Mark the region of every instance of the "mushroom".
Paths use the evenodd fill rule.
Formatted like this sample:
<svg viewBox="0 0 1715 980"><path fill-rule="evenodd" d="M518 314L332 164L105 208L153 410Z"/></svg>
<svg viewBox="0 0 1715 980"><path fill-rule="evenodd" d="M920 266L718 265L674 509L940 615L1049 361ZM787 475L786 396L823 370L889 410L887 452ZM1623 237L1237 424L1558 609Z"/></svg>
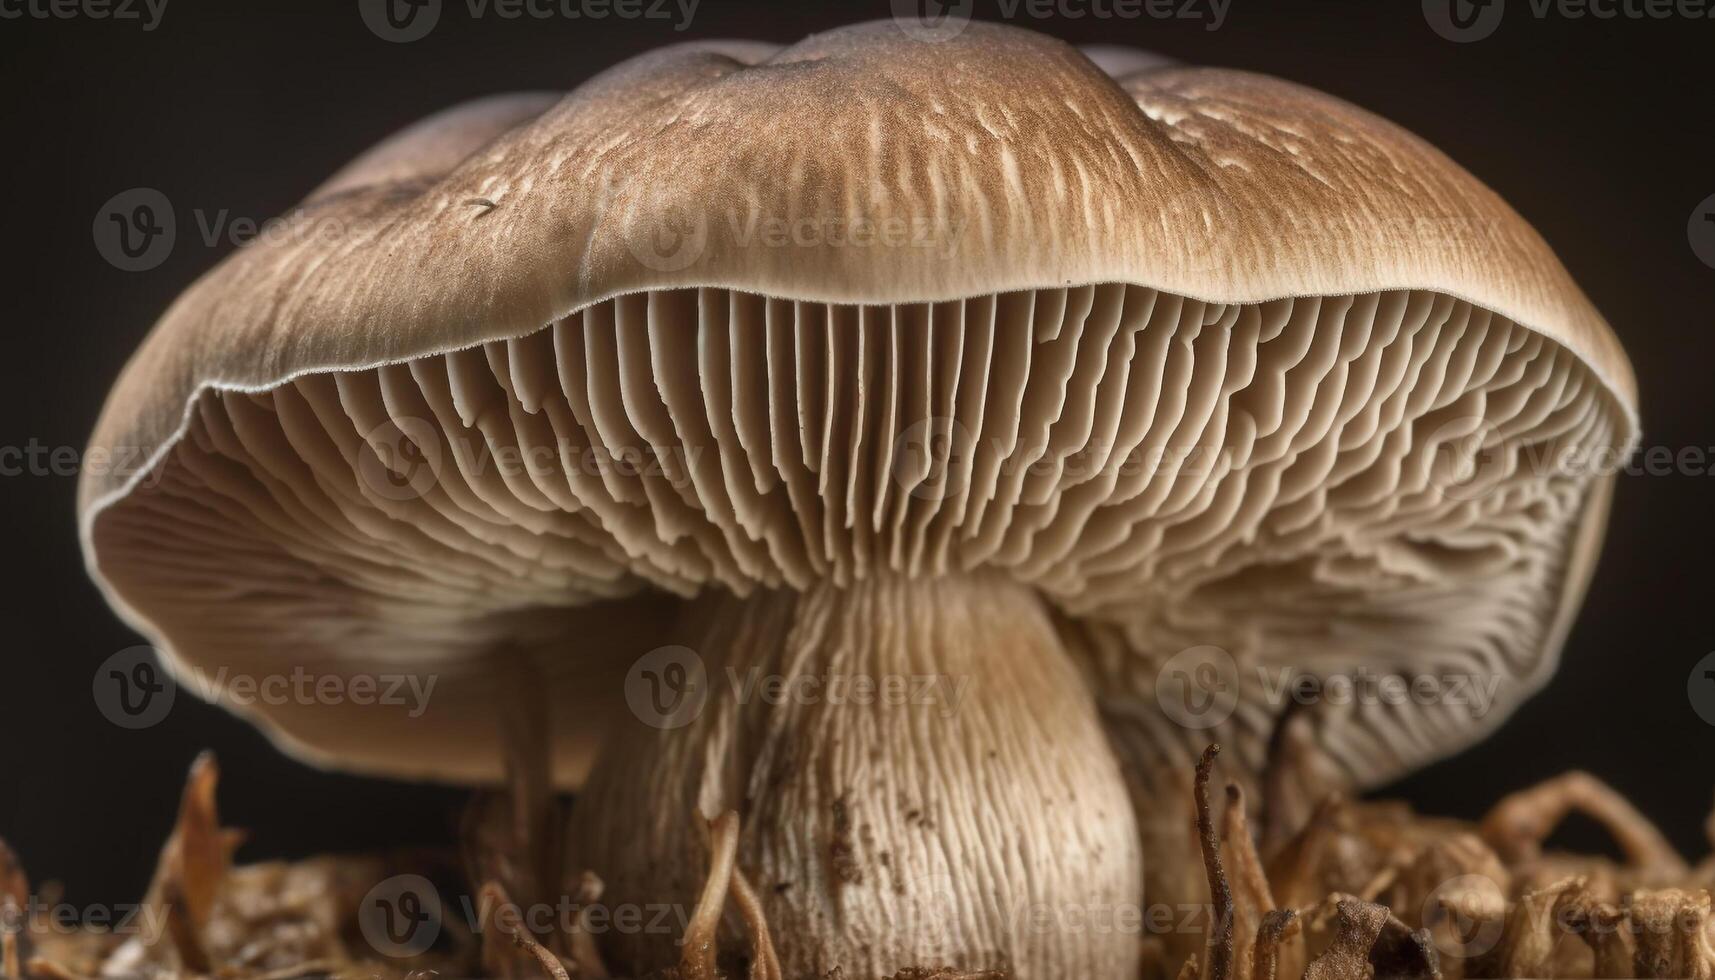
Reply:
<svg viewBox="0 0 1715 980"><path fill-rule="evenodd" d="M308 698L237 706L289 751L328 767L478 784L501 777L500 715L516 710L518 670L551 706L554 781L580 794L568 843L572 870L596 872L614 904L694 903L710 846L692 819L740 814L737 866L757 885L786 976L1009 968L1019 977L1132 977L1138 965L1136 929L1100 917L1142 902L1202 901L1185 797L1194 753L1218 738L1242 783L1303 677L1404 681L1405 698L1320 695L1307 717L1333 776L1354 787L1376 783L1477 739L1547 677L1589 576L1608 505L1611 458L1635 440L1634 381L1613 334L1538 236L1494 194L1426 143L1342 101L1265 76L1101 55L1117 79L1069 46L1024 30L978 24L933 45L881 22L820 34L793 46L690 43L629 60L563 97L503 96L436 116L374 148L307 198L291 228L230 256L171 306L117 382L91 442L115 455L141 448L147 465L85 472L79 508L87 564L113 606L157 645L178 677L304 670L318 677L401 672L435 679L426 708ZM673 963L672 942L646 931L605 937L607 954L636 971ZM626 711L627 671L658 694L695 695L689 712ZM1493 704L1444 689L1426 699L1423 680L1480 682ZM870 698L834 698L824 680L872 683ZM898 677L946 696L888 700Z"/></svg>

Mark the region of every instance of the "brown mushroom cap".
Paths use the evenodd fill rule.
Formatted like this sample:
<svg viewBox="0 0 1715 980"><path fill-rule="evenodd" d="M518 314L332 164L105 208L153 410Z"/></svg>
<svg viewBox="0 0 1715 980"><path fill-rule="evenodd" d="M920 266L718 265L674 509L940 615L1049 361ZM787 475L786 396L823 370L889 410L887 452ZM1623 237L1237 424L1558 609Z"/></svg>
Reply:
<svg viewBox="0 0 1715 980"><path fill-rule="evenodd" d="M112 604L182 671L435 672L439 685L423 716L348 704L257 706L248 713L294 753L341 767L455 781L496 778L497 648L530 654L558 704L560 780L574 784L652 617L613 609L720 586L738 593L878 574L1002 573L1037 588L1067 620L1098 625L1090 671L1109 716L1137 719L1168 752L1192 740L1160 719L1153 692L1160 660L1196 643L1221 645L1241 664L1504 676L1496 709L1480 719L1458 705L1361 705L1318 713L1324 743L1357 781L1375 781L1474 740L1547 675L1589 572L1606 510L1607 477L1596 468L1542 464L1568 451L1624 450L1635 438L1634 380L1614 336L1540 238L1493 193L1425 142L1346 102L1242 71L1159 67L1112 79L1074 49L1028 31L977 24L945 44L920 44L884 22L835 31L792 45L683 45L631 60L560 98L507 96L448 111L388 140L331 180L294 213L318 233L277 237L239 251L188 289L159 322L114 388L90 444L151 465L86 470L79 492L87 564ZM1254 756L1280 706L1245 698L1222 737ZM421 452L433 478L417 486L391 456ZM627 453L657 465L635 474L612 460Z"/></svg>

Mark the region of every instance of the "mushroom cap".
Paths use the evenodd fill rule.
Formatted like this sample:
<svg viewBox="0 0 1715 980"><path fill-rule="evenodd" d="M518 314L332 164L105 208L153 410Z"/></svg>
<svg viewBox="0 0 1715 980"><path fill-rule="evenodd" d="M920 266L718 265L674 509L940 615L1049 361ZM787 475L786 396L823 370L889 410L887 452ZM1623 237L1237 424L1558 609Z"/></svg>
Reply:
<svg viewBox="0 0 1715 980"><path fill-rule="evenodd" d="M112 605L156 644L176 673L434 674L427 711L349 703L233 704L295 754L344 768L464 782L499 776L497 707L517 691L497 658L521 655L556 703L557 778L574 786L664 603L715 585L741 593L845 576L1001 572L1038 587L1068 623L1101 625L1106 637L1083 646L1103 709L1190 745L1204 736L1154 721L1162 661L1196 643L1219 645L1238 665L1413 672L1428 665L1504 679L1493 712L1443 703L1331 706L1315 716L1329 750L1358 782L1375 782L1476 739L1550 671L1602 534L1608 477L1596 467L1543 465L1543 452L1625 450L1635 441L1635 380L1612 332L1538 235L1496 195L1427 143L1343 101L1270 77L1099 54L1117 78L1071 47L1026 30L976 23L944 43L924 43L884 21L819 34L787 48L740 42L677 45L622 63L561 98L537 94L489 98L434 116L375 147L310 195L279 234L240 249L182 293L115 383L90 445L147 465L85 468L78 507L87 566ZM1281 707L1247 672L1224 740L1254 755ZM494 465L508 451L538 465Z"/></svg>

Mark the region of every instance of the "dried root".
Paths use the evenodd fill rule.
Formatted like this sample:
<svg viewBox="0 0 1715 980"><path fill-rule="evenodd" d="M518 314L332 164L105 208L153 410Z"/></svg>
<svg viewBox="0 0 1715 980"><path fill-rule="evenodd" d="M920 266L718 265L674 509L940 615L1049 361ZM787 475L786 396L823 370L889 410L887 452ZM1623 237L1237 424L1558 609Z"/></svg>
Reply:
<svg viewBox="0 0 1715 980"><path fill-rule="evenodd" d="M738 910L751 941L747 980L784 980L760 898L735 861L741 821L736 812L729 811L707 824L711 854L709 871L700 897L685 932L682 955L675 980L714 980L721 976L716 963L718 931L729 894ZM926 977L953 976L943 971L927 971L920 975Z"/></svg>
<svg viewBox="0 0 1715 980"><path fill-rule="evenodd" d="M1715 858L1692 871L1655 828L1609 788L1579 773L1507 797L1478 825L1419 817L1398 806L1354 802L1327 792L1312 806L1290 795L1314 783L1264 777L1260 834L1253 834L1244 792L1228 785L1220 812L1210 801L1218 747L1211 746L1197 763L1193 815L1211 902L1199 954L1163 963L1159 937L1141 936L1152 976L1196 980L1656 980L1715 980L1715 925L1709 886L1715 883ZM51 885L34 898L19 861L0 844L0 976L58 980L121 976L157 980L204 976L230 980L295 980L315 976L404 980L425 975L608 980L589 917L603 884L588 872L570 878L577 914L554 930L532 933L517 916L513 896L543 901L559 890L560 805L550 790L543 719L525 711L507 736L510 793L479 799L466 826L465 869L482 884L476 933L449 915L432 950L395 958L378 956L358 935L359 908L376 883L403 872L445 879L454 867L440 854L330 859L231 867L239 835L220 826L214 800L218 771L212 757L199 758L189 774L176 827L163 849L145 902L160 930L127 937L89 930L69 936L31 925L36 905L53 903ZM760 896L738 863L739 817L730 811L700 824L711 854L704 886L687 924L680 961L657 980L810 980L784 977ZM1559 820L1572 811L1588 813L1609 829L1627 858L1622 864L1546 852L1543 844ZM901 971L893 980L1004 980L1004 973L927 968ZM1307 743L1282 736L1278 763L1313 771Z"/></svg>
<svg viewBox="0 0 1715 980"><path fill-rule="evenodd" d="M269 863L233 868L230 861L241 835L220 826L215 801L219 767L206 753L193 764L183 795L178 822L161 852L142 912L124 929L67 931L44 922L26 923L26 932L37 941L18 973L6 962L5 976L61 980L120 977L148 980L207 976L230 980L287 980L315 976L400 980L416 972L438 971L448 975L473 975L477 965L455 934L448 937L448 949L400 960L382 958L351 942L358 936L359 909L364 896L378 882L401 871L436 876L449 866L439 856L409 853L398 858L319 858L293 864ZM52 908L60 900L52 886L44 886L33 907ZM28 890L19 870L14 889Z"/></svg>
<svg viewBox="0 0 1715 980"><path fill-rule="evenodd" d="M1160 942L1148 973L1187 980L1507 980L1566 978L1715 980L1715 925L1708 888L1715 877L1715 858L1691 871L1658 830L1610 788L1578 772L1505 798L1479 825L1416 816L1398 805L1357 803L1328 792L1295 827L1283 825L1288 781L1265 773L1262 847L1252 840L1241 791L1230 787L1218 836L1208 800L1216 748L1211 746L1197 766L1194 794L1196 823L1212 908L1202 953L1179 964L1160 962ZM1543 844L1559 822L1573 810L1590 815L1609 830L1626 856L1623 864L1546 852ZM1271 759L1288 755L1279 746L1297 744L1278 733Z"/></svg>
<svg viewBox="0 0 1715 980"><path fill-rule="evenodd" d="M1585 772L1571 772L1505 798L1483 819L1479 829L1483 837L1508 863L1521 864L1540 859L1542 844L1566 815L1576 811L1591 817L1606 828L1634 867L1652 876L1683 877L1689 872L1683 859L1652 824L1617 792Z"/></svg>

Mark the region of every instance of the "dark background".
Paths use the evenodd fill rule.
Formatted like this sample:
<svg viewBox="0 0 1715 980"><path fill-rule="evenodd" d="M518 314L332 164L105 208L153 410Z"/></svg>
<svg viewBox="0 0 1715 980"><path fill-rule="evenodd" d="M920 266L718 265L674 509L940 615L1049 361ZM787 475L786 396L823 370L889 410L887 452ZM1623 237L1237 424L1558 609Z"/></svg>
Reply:
<svg viewBox="0 0 1715 980"><path fill-rule="evenodd" d="M756 37L784 43L837 24L889 16L887 0L836 5L702 1L687 32L658 20L472 19L463 0L450 0L429 37L406 45L383 42L363 25L356 2L171 0L158 27L86 19L0 19L1 160L7 356L0 360L0 445L83 446L110 382L151 323L179 290L233 247L202 243L191 209L262 219L284 211L325 175L391 130L463 98L515 89L563 89L632 54L692 37ZM1418 0L1366 0L1347 4L1233 0L1221 30L1179 19L1013 18L1014 22L1079 42L1128 43L1187 60L1270 72L1351 99L1430 139L1501 193L1540 230L1619 332L1639 372L1646 445L1715 447L1714 331L1715 275L1689 248L1686 223L1715 186L1711 70L1715 20L1535 17L1527 0L1514 0L1493 37L1455 45L1431 31ZM115 903L137 898L172 819L184 770L200 747L219 750L226 821L253 830L246 858L448 839L460 793L320 774L283 758L243 724L182 694L166 722L137 734L106 723L91 697L92 671L108 655L139 642L106 608L83 572L74 532L74 476L0 477L5 527L5 661L0 673L0 829L37 879L61 878L73 903ZM1706 851L1701 826L1715 790L1715 730L1694 713L1685 688L1692 664L1715 647L1711 554L1715 476L1622 476L1606 553L1556 679L1489 742L1387 790L1429 809L1474 817L1500 794L1579 766L1621 788L1691 856ZM147 273L119 272L94 247L91 223L109 197L132 187L156 187L175 203L181 228L172 257ZM1001 19L996 0L977 0L978 18ZM1592 845L1600 838L1585 826L1566 839Z"/></svg>

